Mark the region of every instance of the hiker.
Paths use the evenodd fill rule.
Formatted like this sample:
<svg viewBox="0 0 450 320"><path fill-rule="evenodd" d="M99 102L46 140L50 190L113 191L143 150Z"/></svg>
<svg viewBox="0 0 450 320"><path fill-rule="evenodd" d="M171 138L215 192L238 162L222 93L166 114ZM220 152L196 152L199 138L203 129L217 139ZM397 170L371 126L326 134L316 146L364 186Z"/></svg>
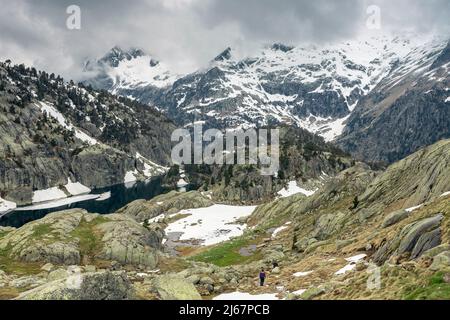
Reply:
<svg viewBox="0 0 450 320"><path fill-rule="evenodd" d="M260 281L260 286L264 286L264 282L266 277L266 274L263 268L261 268L261 271L259 275Z"/></svg>

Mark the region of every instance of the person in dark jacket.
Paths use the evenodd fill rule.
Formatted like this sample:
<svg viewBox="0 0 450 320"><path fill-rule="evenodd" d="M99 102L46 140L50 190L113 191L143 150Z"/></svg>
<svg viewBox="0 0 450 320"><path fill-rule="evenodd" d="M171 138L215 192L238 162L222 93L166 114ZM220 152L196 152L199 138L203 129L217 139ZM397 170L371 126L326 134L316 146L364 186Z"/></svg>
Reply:
<svg viewBox="0 0 450 320"><path fill-rule="evenodd" d="M260 285L260 286L264 286L264 283L266 278L266 274L263 268L261 268L261 272L259 273Z"/></svg>

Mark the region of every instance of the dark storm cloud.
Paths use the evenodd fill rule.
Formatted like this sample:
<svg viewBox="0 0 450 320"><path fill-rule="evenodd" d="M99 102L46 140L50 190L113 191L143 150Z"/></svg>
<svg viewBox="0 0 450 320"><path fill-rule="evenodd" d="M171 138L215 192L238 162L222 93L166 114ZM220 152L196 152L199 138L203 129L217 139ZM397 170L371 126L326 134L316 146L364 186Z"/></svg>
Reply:
<svg viewBox="0 0 450 320"><path fill-rule="evenodd" d="M28 63L49 71L61 73L66 77L80 78L80 64L87 58L100 56L116 44L124 47L137 46L168 62L182 72L201 66L227 46L233 46L242 54L249 54L262 44L278 41L292 43L333 41L353 37L362 32L369 32L365 27L367 5L376 4L381 8L383 30L396 32L404 30L448 32L450 16L450 0L314 0L136 0L132 1L114 0L99 0L95 1L81 0L22 0L16 1L0 0L0 59L11 58L16 61ZM81 30L68 30L65 25L67 17L66 7L73 4L80 6L82 15Z"/></svg>
<svg viewBox="0 0 450 320"><path fill-rule="evenodd" d="M317 41L334 39L343 36L351 36L357 31L363 17L364 5L362 1L356 0L342 0L338 1L322 0L311 1L307 0L286 1L260 0L229 0L225 1L212 1L204 17L210 26L225 23L233 22L241 26L241 30L245 36L251 39L273 40L278 39L286 41L311 40Z"/></svg>

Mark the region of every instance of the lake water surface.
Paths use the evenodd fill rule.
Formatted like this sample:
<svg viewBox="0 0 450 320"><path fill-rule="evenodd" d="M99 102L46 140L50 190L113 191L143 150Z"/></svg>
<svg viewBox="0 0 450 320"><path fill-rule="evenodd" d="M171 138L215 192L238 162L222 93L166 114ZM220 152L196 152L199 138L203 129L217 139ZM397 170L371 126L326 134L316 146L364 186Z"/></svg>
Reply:
<svg viewBox="0 0 450 320"><path fill-rule="evenodd" d="M156 196L170 191L170 189L161 186L161 178L155 178L146 182L138 182L132 186L118 185L101 189L93 190L91 194L104 194L110 192L110 197L104 200L98 199L92 199L64 205L58 207L47 209L30 210L22 209L13 211L5 215L0 218L0 226L9 226L18 228L27 223L41 218L50 213L73 208L81 208L93 213L106 214L113 213L127 204L138 199L144 199L148 200Z"/></svg>

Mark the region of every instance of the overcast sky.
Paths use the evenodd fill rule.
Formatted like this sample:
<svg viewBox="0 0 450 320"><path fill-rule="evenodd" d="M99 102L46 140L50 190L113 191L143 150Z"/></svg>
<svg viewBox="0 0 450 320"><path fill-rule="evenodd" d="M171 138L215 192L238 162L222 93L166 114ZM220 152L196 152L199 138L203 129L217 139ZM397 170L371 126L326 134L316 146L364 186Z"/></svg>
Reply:
<svg viewBox="0 0 450 320"><path fill-rule="evenodd" d="M331 42L354 37L359 34L372 32L366 26L368 5L378 5L381 10L381 26L383 32L397 32L408 31L449 33L450 9L450 0L232 0L52 0L0 0L0 60L9 58L16 62L22 62L47 71L61 74L65 77L79 79L81 66L85 59L100 57L115 44L125 48L132 46L140 47L157 58L166 62L182 73L201 67L228 46L235 48L238 53L244 55L250 54L261 45L276 42L283 42L291 44ZM81 30L69 30L66 26L67 15L66 8L74 4L81 8Z"/></svg>

